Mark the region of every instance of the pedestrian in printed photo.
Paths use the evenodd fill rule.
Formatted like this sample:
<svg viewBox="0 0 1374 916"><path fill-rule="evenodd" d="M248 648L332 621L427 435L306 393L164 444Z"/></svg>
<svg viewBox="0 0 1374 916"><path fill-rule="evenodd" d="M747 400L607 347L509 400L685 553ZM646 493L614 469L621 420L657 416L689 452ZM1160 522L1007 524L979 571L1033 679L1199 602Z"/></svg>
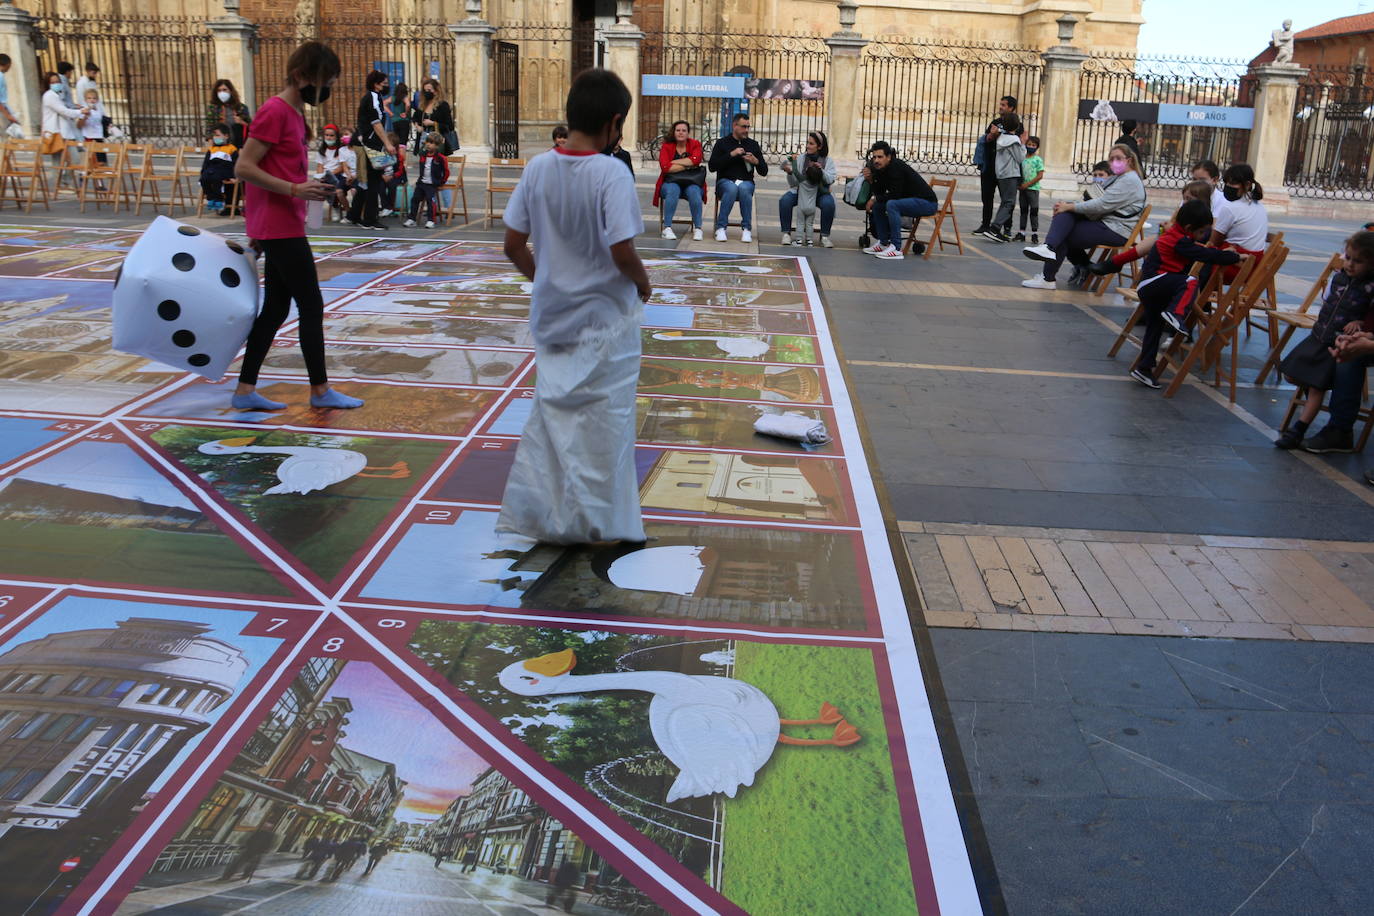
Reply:
<svg viewBox="0 0 1374 916"><path fill-rule="evenodd" d="M546 896L545 906L554 907L556 903L560 904L565 912L571 913L577 899L577 887L581 884L582 876L580 868L573 862L565 857L554 874L551 886Z"/></svg>

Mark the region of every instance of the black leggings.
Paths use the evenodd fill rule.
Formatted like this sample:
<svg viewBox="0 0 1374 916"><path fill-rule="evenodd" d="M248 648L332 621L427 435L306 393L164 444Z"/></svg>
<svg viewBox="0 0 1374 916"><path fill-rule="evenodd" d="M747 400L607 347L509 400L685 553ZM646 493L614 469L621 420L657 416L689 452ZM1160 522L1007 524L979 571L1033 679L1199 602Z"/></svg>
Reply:
<svg viewBox="0 0 1374 916"><path fill-rule="evenodd" d="M297 334L311 385L327 384L322 320L324 307L312 251L305 236L294 238L259 240L263 253L265 284L262 308L250 331L239 378L242 384L256 385L259 371L276 334L288 316L291 300L295 301L299 318Z"/></svg>
<svg viewBox="0 0 1374 916"><path fill-rule="evenodd" d="M379 203L383 181L381 172L374 168L360 147L358 157L361 165L365 168L364 174L367 187L357 189L348 216L351 222L364 226L372 226L377 224L378 220Z"/></svg>

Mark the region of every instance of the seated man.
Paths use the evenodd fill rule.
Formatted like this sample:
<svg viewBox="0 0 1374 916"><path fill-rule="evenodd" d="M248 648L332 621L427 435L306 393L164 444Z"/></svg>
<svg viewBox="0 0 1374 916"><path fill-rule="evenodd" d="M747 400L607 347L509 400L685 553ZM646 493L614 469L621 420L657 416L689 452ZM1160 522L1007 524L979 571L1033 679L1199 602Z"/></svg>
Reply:
<svg viewBox="0 0 1374 916"><path fill-rule="evenodd" d="M866 251L881 259L903 259L901 217L906 216L916 218L934 215L939 209L938 197L927 182L908 164L896 157L890 145L884 141L877 141L870 149L870 165L864 169L864 175L871 182L872 195L867 206L872 216L874 243Z"/></svg>
<svg viewBox="0 0 1374 916"><path fill-rule="evenodd" d="M726 241L726 229L731 211L736 200L740 202L742 232L741 241L752 242L752 206L755 187L754 175L767 176L768 167L759 144L748 137L750 126L748 114L741 113L733 116L731 133L717 141L713 148L708 164L709 170L717 174L718 211L715 235L716 241Z"/></svg>

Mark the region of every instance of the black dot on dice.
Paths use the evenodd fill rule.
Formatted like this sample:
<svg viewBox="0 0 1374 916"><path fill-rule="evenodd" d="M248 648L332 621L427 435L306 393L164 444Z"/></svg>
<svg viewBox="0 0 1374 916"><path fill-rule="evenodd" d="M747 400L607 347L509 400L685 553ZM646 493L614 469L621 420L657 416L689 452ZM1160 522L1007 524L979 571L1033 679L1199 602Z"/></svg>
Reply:
<svg viewBox="0 0 1374 916"><path fill-rule="evenodd" d="M200 229L186 225L182 225L178 227L178 232L184 235L193 237L200 234Z"/></svg>
<svg viewBox="0 0 1374 916"><path fill-rule="evenodd" d="M114 280L113 285L116 289L122 277L122 273L124 264L122 262L120 266L117 270Z"/></svg>
<svg viewBox="0 0 1374 916"><path fill-rule="evenodd" d="M237 243L231 240L226 240L226 246L235 253L241 255L245 253L245 249Z"/></svg>
<svg viewBox="0 0 1374 916"><path fill-rule="evenodd" d="M162 320L171 321L177 320L181 313L181 307L176 301L168 299L161 302L157 308L157 313Z"/></svg>
<svg viewBox="0 0 1374 916"><path fill-rule="evenodd" d="M188 272L194 269L196 263L194 258L189 252L179 252L172 257L172 263L175 268L184 272Z"/></svg>
<svg viewBox="0 0 1374 916"><path fill-rule="evenodd" d="M200 367L207 365L210 361L209 355L197 353L199 354L194 354L187 359L188 364L193 366Z"/></svg>
<svg viewBox="0 0 1374 916"><path fill-rule="evenodd" d="M234 288L241 284L241 278L239 274L231 268L224 268L220 274L223 284L227 287Z"/></svg>
<svg viewBox="0 0 1374 916"><path fill-rule="evenodd" d="M182 329L175 332L172 336L172 342L179 347L187 348L193 346L196 340L195 336L191 331Z"/></svg>

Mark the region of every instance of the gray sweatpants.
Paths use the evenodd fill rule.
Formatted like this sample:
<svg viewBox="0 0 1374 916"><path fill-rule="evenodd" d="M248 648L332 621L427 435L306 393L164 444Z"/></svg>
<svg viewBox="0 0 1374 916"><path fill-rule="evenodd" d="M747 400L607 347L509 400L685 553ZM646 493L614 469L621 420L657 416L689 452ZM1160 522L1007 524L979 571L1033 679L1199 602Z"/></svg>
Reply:
<svg viewBox="0 0 1374 916"><path fill-rule="evenodd" d="M998 209L992 225L1010 234L1014 209L1016 205L1020 179L1015 177L997 179L997 188L1000 200Z"/></svg>

